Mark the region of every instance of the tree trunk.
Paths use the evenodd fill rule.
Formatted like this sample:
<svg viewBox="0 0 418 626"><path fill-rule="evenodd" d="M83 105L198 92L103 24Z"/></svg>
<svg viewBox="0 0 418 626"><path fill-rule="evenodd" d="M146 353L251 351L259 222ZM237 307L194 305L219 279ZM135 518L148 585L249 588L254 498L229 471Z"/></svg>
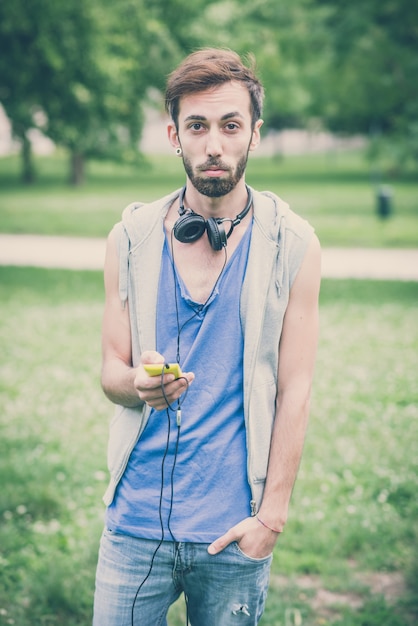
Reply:
<svg viewBox="0 0 418 626"><path fill-rule="evenodd" d="M21 155L22 159L22 181L25 185L29 185L33 183L35 179L35 172L32 155L32 150L31 143L27 136L25 132L23 132L21 137L22 141Z"/></svg>
<svg viewBox="0 0 418 626"><path fill-rule="evenodd" d="M85 162L83 154L75 151L71 152L71 162L70 183L75 186L83 185L85 174Z"/></svg>

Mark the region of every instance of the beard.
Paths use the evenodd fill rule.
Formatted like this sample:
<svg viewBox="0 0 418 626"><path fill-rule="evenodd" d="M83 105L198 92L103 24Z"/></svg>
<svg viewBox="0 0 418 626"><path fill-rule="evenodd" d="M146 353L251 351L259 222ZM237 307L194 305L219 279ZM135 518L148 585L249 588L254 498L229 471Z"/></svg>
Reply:
<svg viewBox="0 0 418 626"><path fill-rule="evenodd" d="M183 163L186 174L197 191L203 195L210 197L221 197L226 195L234 189L245 173L248 157L248 151L238 162L234 171L217 159L209 159L204 165L197 168L199 170L204 170L210 167L218 167L230 173L229 176L218 178L200 176L194 169L189 159L183 155Z"/></svg>

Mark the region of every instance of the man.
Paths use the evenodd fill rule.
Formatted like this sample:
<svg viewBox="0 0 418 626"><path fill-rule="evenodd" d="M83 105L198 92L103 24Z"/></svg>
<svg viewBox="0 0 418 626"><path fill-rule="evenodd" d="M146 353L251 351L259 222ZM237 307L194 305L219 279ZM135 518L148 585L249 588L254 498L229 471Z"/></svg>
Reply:
<svg viewBox="0 0 418 626"><path fill-rule="evenodd" d="M260 142L263 88L253 71L232 51L207 49L191 54L169 77L166 94L169 141L185 166L186 187L148 205L130 205L109 237L105 265L106 299L103 326L102 388L116 407L109 440L110 483L104 499L108 507L97 572L94 626L154 626L165 623L169 606L184 592L191 626L256 625L263 613L273 548L286 523L290 498L300 461L307 423L318 330L318 298L320 278L320 248L312 228L274 194L256 192L244 183L248 155ZM166 370L165 363L179 363L183 373L178 379ZM153 363L156 376L145 370Z"/></svg>

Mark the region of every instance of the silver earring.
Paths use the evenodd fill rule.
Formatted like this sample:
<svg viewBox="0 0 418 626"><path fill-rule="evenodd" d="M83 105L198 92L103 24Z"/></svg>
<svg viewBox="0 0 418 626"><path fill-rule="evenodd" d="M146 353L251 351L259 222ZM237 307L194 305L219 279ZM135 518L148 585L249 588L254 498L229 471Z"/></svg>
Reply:
<svg viewBox="0 0 418 626"><path fill-rule="evenodd" d="M182 157L182 151L181 147L177 147L175 151L176 155L180 157L181 155Z"/></svg>

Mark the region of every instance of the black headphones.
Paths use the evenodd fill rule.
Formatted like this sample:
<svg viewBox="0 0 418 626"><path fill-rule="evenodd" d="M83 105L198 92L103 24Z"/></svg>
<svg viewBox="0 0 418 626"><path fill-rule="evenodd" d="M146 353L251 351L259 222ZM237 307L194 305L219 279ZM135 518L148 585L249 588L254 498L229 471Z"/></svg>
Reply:
<svg viewBox="0 0 418 626"><path fill-rule="evenodd" d="M184 200L186 189L186 185L182 190L179 197L179 207L178 212L180 216L174 225L173 232L176 239L183 243L191 243L197 240L207 231L208 238L211 246L214 250L219 251L227 245L227 240L235 227L242 221L249 211L253 200L253 196L250 188L246 185L248 197L247 203L243 211L236 216L235 219L225 218L210 218L207 220L189 208L184 209ZM227 233L223 225L224 222L230 222L230 228Z"/></svg>

